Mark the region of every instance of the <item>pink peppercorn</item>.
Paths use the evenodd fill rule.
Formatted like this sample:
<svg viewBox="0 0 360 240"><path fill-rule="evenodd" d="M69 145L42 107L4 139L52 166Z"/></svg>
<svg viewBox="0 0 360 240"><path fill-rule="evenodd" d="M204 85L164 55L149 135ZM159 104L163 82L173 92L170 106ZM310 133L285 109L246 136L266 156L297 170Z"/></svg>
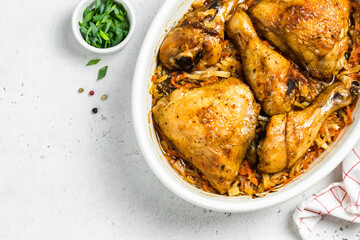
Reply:
<svg viewBox="0 0 360 240"><path fill-rule="evenodd" d="M93 96L94 95L94 91L92 89L89 93L89 95Z"/></svg>

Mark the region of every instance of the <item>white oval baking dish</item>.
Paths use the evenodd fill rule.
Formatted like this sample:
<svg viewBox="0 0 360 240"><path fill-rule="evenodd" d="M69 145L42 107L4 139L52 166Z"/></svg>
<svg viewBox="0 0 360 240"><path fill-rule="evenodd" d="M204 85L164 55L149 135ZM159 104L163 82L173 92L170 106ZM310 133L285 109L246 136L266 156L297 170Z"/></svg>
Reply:
<svg viewBox="0 0 360 240"><path fill-rule="evenodd" d="M160 146L149 114L151 110L152 102L152 98L149 92L151 84L151 77L156 66L156 58L159 47L166 33L183 15L189 8L193 0L167 0L157 14L149 29L139 54L133 80L132 99L132 111L134 126L138 142L145 158L154 173L161 181L165 185L174 193L185 200L201 207L218 211L235 212L246 212L263 209L283 202L303 192L318 182L336 168L360 138L360 119L355 115L355 120L351 126L344 129L337 141L331 145L330 149L324 153L317 159L308 172L304 174L296 180L284 187L280 188L278 192L271 193L262 198L253 199L248 197L229 197L212 194L199 190L182 179L170 165L164 156ZM359 103L354 112L357 116L359 112Z"/></svg>

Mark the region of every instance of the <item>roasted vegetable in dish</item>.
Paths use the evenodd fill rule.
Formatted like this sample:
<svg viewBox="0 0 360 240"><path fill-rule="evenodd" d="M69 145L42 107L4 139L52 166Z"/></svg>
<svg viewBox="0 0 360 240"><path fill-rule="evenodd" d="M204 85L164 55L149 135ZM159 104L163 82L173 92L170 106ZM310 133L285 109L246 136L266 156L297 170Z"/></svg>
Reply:
<svg viewBox="0 0 360 240"><path fill-rule="evenodd" d="M153 97L152 119L165 155L173 167L186 181L207 192L231 196L248 195L260 197L285 185L304 173L310 166L338 137L344 127L353 122L352 115L360 90L360 6L353 0L297 0L249 0L244 3L234 0L196 0L191 8L165 38L160 48L158 65L152 78L151 93Z"/></svg>

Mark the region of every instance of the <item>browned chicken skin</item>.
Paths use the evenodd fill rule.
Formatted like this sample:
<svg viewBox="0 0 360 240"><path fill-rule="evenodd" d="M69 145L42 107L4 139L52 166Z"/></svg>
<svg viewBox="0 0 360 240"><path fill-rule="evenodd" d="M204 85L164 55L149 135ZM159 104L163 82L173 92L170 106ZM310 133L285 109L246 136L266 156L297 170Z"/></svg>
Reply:
<svg viewBox="0 0 360 240"><path fill-rule="evenodd" d="M249 87L236 78L229 78L204 87L191 89L178 89L174 91L169 95L159 100L153 108L153 119L163 134L176 148L182 155L205 175L213 186L222 194L226 193L237 175L242 161L250 144L254 138L258 114L260 110L260 106L256 102Z"/></svg>
<svg viewBox="0 0 360 240"><path fill-rule="evenodd" d="M348 49L349 36L347 35L349 27L350 9L350 0L261 0L249 9L249 14L257 30L283 52L287 54L292 60L306 68L314 77L321 78L328 78L336 74L346 65L345 54Z"/></svg>
<svg viewBox="0 0 360 240"><path fill-rule="evenodd" d="M239 0L197 0L192 4L193 8L166 37L160 48L159 59L164 67L171 71L188 72L195 70L203 70L218 63L226 65L225 57L221 58L223 51L235 58L233 44L236 45L242 59L242 68L249 87L237 78L222 79L212 84L200 84L190 77L202 71L183 74L186 85L178 84L168 77L160 83L169 87L152 108L153 120L161 139L165 139L164 150L169 149L169 154L173 156L170 150L177 150L174 156L186 159L185 169L188 163L200 171L213 187L221 194L231 193L228 188L237 189L242 193L243 181L257 185L261 173L275 173L291 169L311 147L317 137L321 127L331 114L340 109L350 105L360 93L359 39L360 33L360 9L353 7L354 24L349 31L350 15L350 0L255 0L247 12L246 4L238 5ZM299 72L298 65L309 80L316 78L320 82L298 89L294 89L299 81L305 84L308 80ZM231 44L224 48L224 30L231 39ZM319 83L330 78L335 81L319 94L326 83ZM250 162L260 170L251 172L245 167ZM259 116L260 106L254 99L254 94L267 116ZM294 111L294 104L302 109L307 106L304 110ZM192 81L204 87L193 88ZM265 125L268 121L265 137L259 141L263 136ZM258 33L274 45L260 39ZM305 104L301 103L301 98L306 98ZM241 167L243 159L248 159Z"/></svg>
<svg viewBox="0 0 360 240"><path fill-rule="evenodd" d="M258 149L259 160L258 169L268 173L275 173L291 167L303 156L313 143L324 121L335 111L349 105L353 102L355 95L359 91L359 83L353 80L351 89L342 82L337 82L330 86L320 94L312 104L307 108L301 111L293 112L273 116L268 124L266 137L260 143Z"/></svg>
<svg viewBox="0 0 360 240"><path fill-rule="evenodd" d="M241 55L244 70L247 81L254 93L256 98L261 104L265 113L270 116L291 111L295 100L294 93L295 83L304 77L291 62L260 40L247 14L241 10L237 10L228 22L226 31L229 36L236 43Z"/></svg>
<svg viewBox="0 0 360 240"><path fill-rule="evenodd" d="M198 10L189 13L181 23L169 33L162 44L159 55L160 60L165 67L173 71L182 71L201 70L209 66L215 65L220 60L223 47L225 22L226 18L236 5L239 0L213 0L211 3Z"/></svg>

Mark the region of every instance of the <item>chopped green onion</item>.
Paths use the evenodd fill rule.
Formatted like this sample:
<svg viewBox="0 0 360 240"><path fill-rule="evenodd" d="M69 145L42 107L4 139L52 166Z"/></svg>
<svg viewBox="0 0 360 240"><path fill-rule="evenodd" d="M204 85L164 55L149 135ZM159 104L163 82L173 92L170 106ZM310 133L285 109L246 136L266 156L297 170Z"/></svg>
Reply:
<svg viewBox="0 0 360 240"><path fill-rule="evenodd" d="M105 32L106 34L109 30L112 24L112 20L111 19L107 22Z"/></svg>
<svg viewBox="0 0 360 240"><path fill-rule="evenodd" d="M100 23L104 23L109 19L109 15L106 15L101 21Z"/></svg>
<svg viewBox="0 0 360 240"><path fill-rule="evenodd" d="M91 21L90 23L91 29L93 35L97 35L96 34L98 30L98 29L95 25L95 23L94 25Z"/></svg>
<svg viewBox="0 0 360 240"><path fill-rule="evenodd" d="M119 35L118 33L113 43L114 45L114 46L118 44L122 41L123 37L123 34L121 29L117 28L117 31L119 31Z"/></svg>
<svg viewBox="0 0 360 240"><path fill-rule="evenodd" d="M86 42L91 45L98 48L106 48L115 46L125 39L130 29L130 24L127 13L124 8L122 4L118 3L113 0L95 0L95 7L91 9L88 7L84 10L83 15L83 21L79 23L79 29Z"/></svg>
<svg viewBox="0 0 360 240"><path fill-rule="evenodd" d="M87 7L84 12L83 14L83 18L87 17L86 16L90 11L89 7Z"/></svg>
<svg viewBox="0 0 360 240"><path fill-rule="evenodd" d="M120 20L124 22L125 20L123 16L119 14L117 14L116 17Z"/></svg>
<svg viewBox="0 0 360 240"><path fill-rule="evenodd" d="M98 73L98 77L97 80L101 80L102 79L106 76L107 72L108 66L104 66L106 67L101 68Z"/></svg>
<svg viewBox="0 0 360 240"><path fill-rule="evenodd" d="M96 22L101 21L104 17L104 15L96 15L93 20Z"/></svg>
<svg viewBox="0 0 360 240"><path fill-rule="evenodd" d="M101 2L101 0L96 0L95 3L95 9L96 9L100 6Z"/></svg>
<svg viewBox="0 0 360 240"><path fill-rule="evenodd" d="M101 14L103 14L105 9L105 4L103 3L102 2L99 8L100 15Z"/></svg>
<svg viewBox="0 0 360 240"><path fill-rule="evenodd" d="M82 26L81 25L80 30L82 34L86 34L88 29L86 27Z"/></svg>
<svg viewBox="0 0 360 240"><path fill-rule="evenodd" d="M86 65L86 66L95 65L101 60L99 59L92 59L94 60L90 60Z"/></svg>
<svg viewBox="0 0 360 240"><path fill-rule="evenodd" d="M89 11L91 12L88 12L84 18L83 22L84 24L88 22L92 19L93 15L93 11Z"/></svg>
<svg viewBox="0 0 360 240"><path fill-rule="evenodd" d="M116 7L116 5L115 4L110 8L109 13L111 13Z"/></svg>
<svg viewBox="0 0 360 240"><path fill-rule="evenodd" d="M114 11L115 15L119 14L120 13L119 9L115 6Z"/></svg>
<svg viewBox="0 0 360 240"><path fill-rule="evenodd" d="M109 41L110 40L108 36L100 29L100 35L105 41Z"/></svg>

